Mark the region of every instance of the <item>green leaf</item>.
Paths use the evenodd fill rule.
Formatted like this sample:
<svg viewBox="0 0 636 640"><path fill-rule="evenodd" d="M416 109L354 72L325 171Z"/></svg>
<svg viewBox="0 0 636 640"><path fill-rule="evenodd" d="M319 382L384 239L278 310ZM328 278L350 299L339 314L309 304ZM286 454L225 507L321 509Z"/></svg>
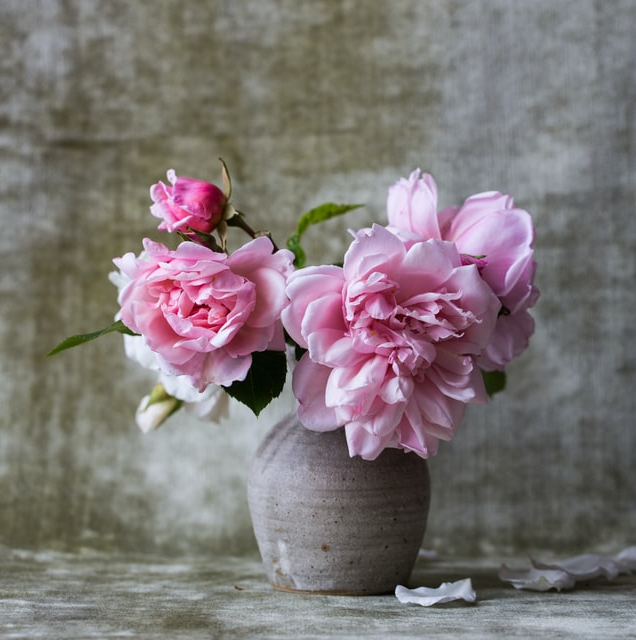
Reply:
<svg viewBox="0 0 636 640"><path fill-rule="evenodd" d="M503 371L485 371L481 371L487 393L490 397L499 392L504 390L506 385L506 373Z"/></svg>
<svg viewBox="0 0 636 640"><path fill-rule="evenodd" d="M294 264L298 267L304 266L306 259L305 253L300 245L300 241L302 236L310 226L327 220L363 206L362 204L343 204L325 203L304 213L300 218L295 232L290 237L287 242L287 247L295 254L296 258Z"/></svg>
<svg viewBox="0 0 636 640"><path fill-rule="evenodd" d="M349 211L362 207L362 204L342 204L326 203L310 210L302 215L297 226L296 233L300 236L312 225L343 214Z"/></svg>
<svg viewBox="0 0 636 640"><path fill-rule="evenodd" d="M101 330L90 333L76 335L69 337L64 340L48 353L46 357L51 356L73 347L80 345L98 338L104 335L114 332L130 335L138 335L124 325L122 321L118 320L107 327Z"/></svg>
<svg viewBox="0 0 636 640"><path fill-rule="evenodd" d="M298 234L294 234L288 239L287 244L287 248L293 252L295 257L294 261L294 265L299 268L304 266L306 262L306 254L301 245L300 244L300 237Z"/></svg>
<svg viewBox="0 0 636 640"><path fill-rule="evenodd" d="M294 355L297 362L300 361L300 360L307 351L308 350L298 345L295 345L294 350Z"/></svg>
<svg viewBox="0 0 636 640"><path fill-rule="evenodd" d="M275 398L279 396L283 389L285 382L287 365L285 352L279 351L264 351L252 353L252 364L245 380L235 382L230 386L224 388L230 396L241 402L250 408L256 416Z"/></svg>

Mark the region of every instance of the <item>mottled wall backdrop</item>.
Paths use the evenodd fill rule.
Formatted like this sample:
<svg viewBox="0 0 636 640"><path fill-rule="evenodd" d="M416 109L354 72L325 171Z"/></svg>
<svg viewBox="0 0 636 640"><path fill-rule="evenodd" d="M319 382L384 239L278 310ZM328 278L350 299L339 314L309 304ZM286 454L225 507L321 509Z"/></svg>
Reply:
<svg viewBox="0 0 636 640"><path fill-rule="evenodd" d="M257 423L238 406L221 426L181 416L153 435L141 436L132 420L136 404L153 381L125 358L117 335L46 361L43 354L64 336L107 326L115 311L116 291L107 279L112 257L139 250L142 236L157 237L147 189L172 167L180 174L218 180L221 155L235 176L235 204L282 239L298 213L326 200L368 203L367 207L312 233L311 260L336 260L348 242L347 228L384 220L386 187L418 166L436 175L442 205L458 203L472 193L494 188L509 193L535 216L541 299L534 312L538 328L530 349L510 367L508 392L486 407L471 409L458 437L431 464L434 493L427 544L442 553L539 549L618 549L632 540L636 526L635 445L636 90L636 1L540 0L529 2L448 0L314 0L178 1L164 0L3 0L0 6L0 244L2 292L0 382L0 544L29 547L232 552L255 550L245 499L246 468L257 443L271 423L291 407L290 397L265 411Z"/></svg>

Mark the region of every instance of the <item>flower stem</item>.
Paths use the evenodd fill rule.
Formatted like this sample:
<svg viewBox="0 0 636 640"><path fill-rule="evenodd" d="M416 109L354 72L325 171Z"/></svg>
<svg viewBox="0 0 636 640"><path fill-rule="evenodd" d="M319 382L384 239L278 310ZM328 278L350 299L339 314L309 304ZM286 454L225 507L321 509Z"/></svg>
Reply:
<svg viewBox="0 0 636 640"><path fill-rule="evenodd" d="M246 221L244 216L241 212L237 211L236 214L227 220L228 226L238 227L247 233L251 238L255 238L265 236L269 238L274 248L274 252L278 251L278 247L272 238L270 232L266 231L260 231L258 232L254 231Z"/></svg>

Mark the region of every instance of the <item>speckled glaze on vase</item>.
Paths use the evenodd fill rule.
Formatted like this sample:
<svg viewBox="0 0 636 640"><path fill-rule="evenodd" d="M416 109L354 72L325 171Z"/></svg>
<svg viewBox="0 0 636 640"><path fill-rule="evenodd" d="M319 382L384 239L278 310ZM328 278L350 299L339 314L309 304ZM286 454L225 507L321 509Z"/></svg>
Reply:
<svg viewBox="0 0 636 640"><path fill-rule="evenodd" d="M426 461L415 454L387 448L374 462L349 456L343 429L322 433L313 432L303 427L295 413L275 425L262 442L251 465L248 483L248 499L255 534L269 581L277 589L294 592L351 595L390 594L398 584L407 584L424 535L430 498L429 476Z"/></svg>

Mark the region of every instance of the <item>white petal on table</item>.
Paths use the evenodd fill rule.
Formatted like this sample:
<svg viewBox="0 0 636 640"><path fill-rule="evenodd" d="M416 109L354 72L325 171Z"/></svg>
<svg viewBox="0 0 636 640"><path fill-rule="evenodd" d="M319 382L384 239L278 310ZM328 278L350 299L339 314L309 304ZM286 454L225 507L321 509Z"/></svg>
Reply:
<svg viewBox="0 0 636 640"><path fill-rule="evenodd" d="M577 582L589 580L600 577L604 577L608 580L614 580L618 575L628 573L636 569L636 546L625 549L614 558L595 554L585 554L574 556L558 562L543 562L531 559L532 567L527 570L511 570L506 565L502 565L499 574L500 579L511 583L515 588L542 591L546 591L553 588L559 590L573 588Z"/></svg>
<svg viewBox="0 0 636 640"><path fill-rule="evenodd" d="M399 584L395 590L395 594L399 601L406 604L410 603L425 606L430 606L449 602L457 600L464 600L467 602L475 602L476 596L470 577L456 582L443 583L437 588L420 587L413 589L409 589Z"/></svg>
<svg viewBox="0 0 636 640"><path fill-rule="evenodd" d="M418 558L429 560L437 559L438 555L437 551L423 548L420 548L418 552Z"/></svg>
<svg viewBox="0 0 636 640"><path fill-rule="evenodd" d="M499 578L506 582L510 582L512 586L518 589L525 589L537 591L547 591L554 588L559 591L563 589L570 589L576 584L576 579L565 571L557 569L539 569L535 567L527 570L513 570L509 568L504 563L499 570Z"/></svg>
<svg viewBox="0 0 636 640"><path fill-rule="evenodd" d="M582 580L588 580L603 576L609 580L615 579L621 572L621 565L613 559L609 557L593 554L583 554L555 563L545 563L534 560L531 560L534 567L538 569L552 569L565 571L574 577L577 581Z"/></svg>
<svg viewBox="0 0 636 640"><path fill-rule="evenodd" d="M636 571L636 546L632 546L625 549L615 556L615 560L620 564L624 572Z"/></svg>

